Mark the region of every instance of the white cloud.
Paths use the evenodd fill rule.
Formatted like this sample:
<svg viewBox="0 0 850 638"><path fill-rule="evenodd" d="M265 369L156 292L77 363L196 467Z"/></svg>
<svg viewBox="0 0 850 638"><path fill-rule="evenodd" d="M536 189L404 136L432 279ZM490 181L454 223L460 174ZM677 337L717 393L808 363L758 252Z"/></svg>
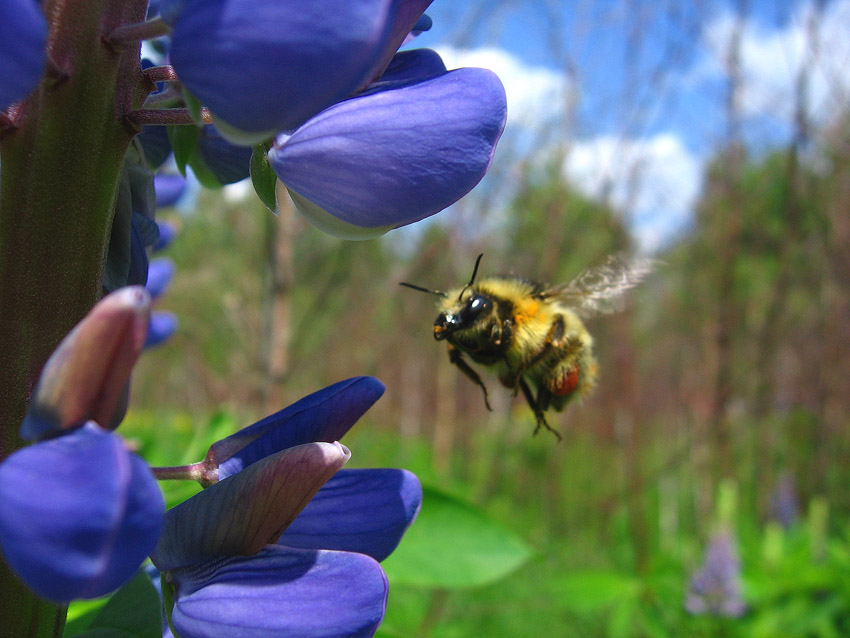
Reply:
<svg viewBox="0 0 850 638"><path fill-rule="evenodd" d="M664 246L688 225L699 192L703 160L686 148L681 138L671 131L643 139L627 138L604 135L579 141L556 138L545 138L550 147L537 149L541 157L547 157L550 151L569 143L569 155L564 167L564 175L588 197L610 204L626 216L641 248L652 251ZM529 66L508 52L498 48L487 48L464 50L445 47L436 47L447 67L475 66L492 69L504 83L508 104L508 130L535 134L549 130L552 124L565 114L570 87L562 74L542 66ZM513 183L509 175L499 183L509 189ZM511 197L508 193L501 199L506 201Z"/></svg>
<svg viewBox="0 0 850 638"><path fill-rule="evenodd" d="M644 139L631 139L603 136L573 143L563 170L571 182L587 196L608 203L625 214L640 245L646 251L656 250L671 240L688 225L699 193L703 168L701 159L685 147L680 138L672 133L666 132Z"/></svg>
<svg viewBox="0 0 850 638"><path fill-rule="evenodd" d="M506 89L509 130L514 127L538 130L547 125L563 114L568 97L568 85L563 74L546 67L527 65L504 49L494 48L460 49L449 47L437 47L436 49L449 69L464 67L478 67L490 69L498 75Z"/></svg>
<svg viewBox="0 0 850 638"><path fill-rule="evenodd" d="M783 28L771 29L750 19L744 22L741 35L740 56L743 83L741 108L747 116L771 115L788 122L793 118L797 77L802 66L808 65L809 115L819 122L827 121L836 114L839 108L845 108L850 91L850 75L847 71L850 61L850 0L836 0L825 7L813 40L809 27L814 9L811 0L799 5ZM722 77L725 72L723 65L735 23L735 16L726 10L706 25L703 36L709 55L694 72L696 78Z"/></svg>

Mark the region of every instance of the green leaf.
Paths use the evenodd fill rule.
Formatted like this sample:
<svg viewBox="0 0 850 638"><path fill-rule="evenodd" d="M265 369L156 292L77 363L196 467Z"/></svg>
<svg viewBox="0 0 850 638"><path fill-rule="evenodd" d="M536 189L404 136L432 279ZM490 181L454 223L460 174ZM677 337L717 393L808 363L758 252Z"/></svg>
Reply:
<svg viewBox="0 0 850 638"><path fill-rule="evenodd" d="M451 589L485 585L501 579L527 561L532 550L515 534L490 518L479 509L457 498L433 488L425 487L421 512L398 549L382 564L392 584L405 584L424 587Z"/></svg>
<svg viewBox="0 0 850 638"><path fill-rule="evenodd" d="M86 638L93 638L101 636L109 636L135 638L162 638L162 621L160 599L149 578L143 571L139 570L133 579L113 595L94 618L88 630L82 636Z"/></svg>
<svg viewBox="0 0 850 638"><path fill-rule="evenodd" d="M106 605L108 601L108 597L98 598L99 599L72 601L69 606L63 635L68 638L80 635L87 630L98 613L101 608Z"/></svg>
<svg viewBox="0 0 850 638"><path fill-rule="evenodd" d="M191 158L195 155L201 132L199 127L183 125L181 126L172 126L168 127L169 137L177 167L181 174L185 177L186 173L186 166L189 162Z"/></svg>
<svg viewBox="0 0 850 638"><path fill-rule="evenodd" d="M550 584L551 595L562 602L564 607L579 614L594 614L608 610L615 605L620 605L628 600L637 598L641 590L641 582L633 576L610 570L586 570L565 574Z"/></svg>
<svg viewBox="0 0 850 638"><path fill-rule="evenodd" d="M216 175L209 169L206 163L197 151L188 158L188 164L196 177L203 187L210 189L219 189L223 186Z"/></svg>
<svg viewBox="0 0 850 638"><path fill-rule="evenodd" d="M272 212L277 214L276 187L277 177L270 164L267 157L267 153L270 147L269 143L262 143L254 146L250 164L250 174L253 186L258 196L265 206Z"/></svg>
<svg viewBox="0 0 850 638"><path fill-rule="evenodd" d="M204 124L202 113L202 104L198 99L183 86L182 91L186 107L194 122L201 128Z"/></svg>

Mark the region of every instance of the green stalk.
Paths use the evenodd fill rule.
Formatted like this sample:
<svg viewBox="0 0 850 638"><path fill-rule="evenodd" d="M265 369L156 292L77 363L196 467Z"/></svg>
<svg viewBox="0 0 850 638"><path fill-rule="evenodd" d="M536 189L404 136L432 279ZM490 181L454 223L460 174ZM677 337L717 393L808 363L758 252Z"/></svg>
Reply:
<svg viewBox="0 0 850 638"><path fill-rule="evenodd" d="M49 23L48 53L51 63L47 77L19 109L18 130L8 131L0 141L0 379L0 460L23 445L17 434L33 386L46 359L61 340L100 298L103 267L123 158L135 130L124 120L127 113L139 105L150 90L141 78L138 43L117 50L102 38L120 24L143 20L147 0L46 0L42 5ZM0 565L0 611L6 636L62 636L65 609L39 599L16 579L6 565Z"/></svg>

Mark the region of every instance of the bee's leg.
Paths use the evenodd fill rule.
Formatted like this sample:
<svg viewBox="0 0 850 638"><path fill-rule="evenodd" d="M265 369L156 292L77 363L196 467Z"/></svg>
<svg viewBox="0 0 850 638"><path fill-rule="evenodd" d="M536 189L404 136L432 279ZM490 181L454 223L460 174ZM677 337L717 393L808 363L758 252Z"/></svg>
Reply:
<svg viewBox="0 0 850 638"><path fill-rule="evenodd" d="M548 404L548 394L542 388L538 392L538 396L536 399L524 378L519 378L519 385L527 402L533 411L536 419L536 427L534 433L535 436L542 426L555 435L559 442L562 440L562 436L555 429L551 428L545 418L545 407L542 407L542 403Z"/></svg>
<svg viewBox="0 0 850 638"><path fill-rule="evenodd" d="M458 367L465 376L482 389L484 396L484 401L488 410L492 412L492 408L489 403L488 398L487 388L478 374L466 361L462 355L462 351L455 347L449 344L448 349L450 362Z"/></svg>
<svg viewBox="0 0 850 638"><path fill-rule="evenodd" d="M554 353L556 359L561 359L577 352L582 348L582 342L574 337L565 337L566 328L563 316L558 314L549 329L546 337L540 348L521 363L516 373L519 376Z"/></svg>

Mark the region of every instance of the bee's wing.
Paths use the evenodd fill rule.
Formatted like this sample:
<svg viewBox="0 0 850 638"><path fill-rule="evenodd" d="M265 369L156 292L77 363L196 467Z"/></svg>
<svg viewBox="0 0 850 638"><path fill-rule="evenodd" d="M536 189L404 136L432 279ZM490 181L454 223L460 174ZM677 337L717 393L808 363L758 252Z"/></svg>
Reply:
<svg viewBox="0 0 850 638"><path fill-rule="evenodd" d="M648 258L628 258L621 255L611 255L603 265L585 270L568 283L552 287L538 294L540 298L556 298L569 306L581 316L585 317L616 312L623 309L626 292L641 282L654 268L658 262Z"/></svg>

